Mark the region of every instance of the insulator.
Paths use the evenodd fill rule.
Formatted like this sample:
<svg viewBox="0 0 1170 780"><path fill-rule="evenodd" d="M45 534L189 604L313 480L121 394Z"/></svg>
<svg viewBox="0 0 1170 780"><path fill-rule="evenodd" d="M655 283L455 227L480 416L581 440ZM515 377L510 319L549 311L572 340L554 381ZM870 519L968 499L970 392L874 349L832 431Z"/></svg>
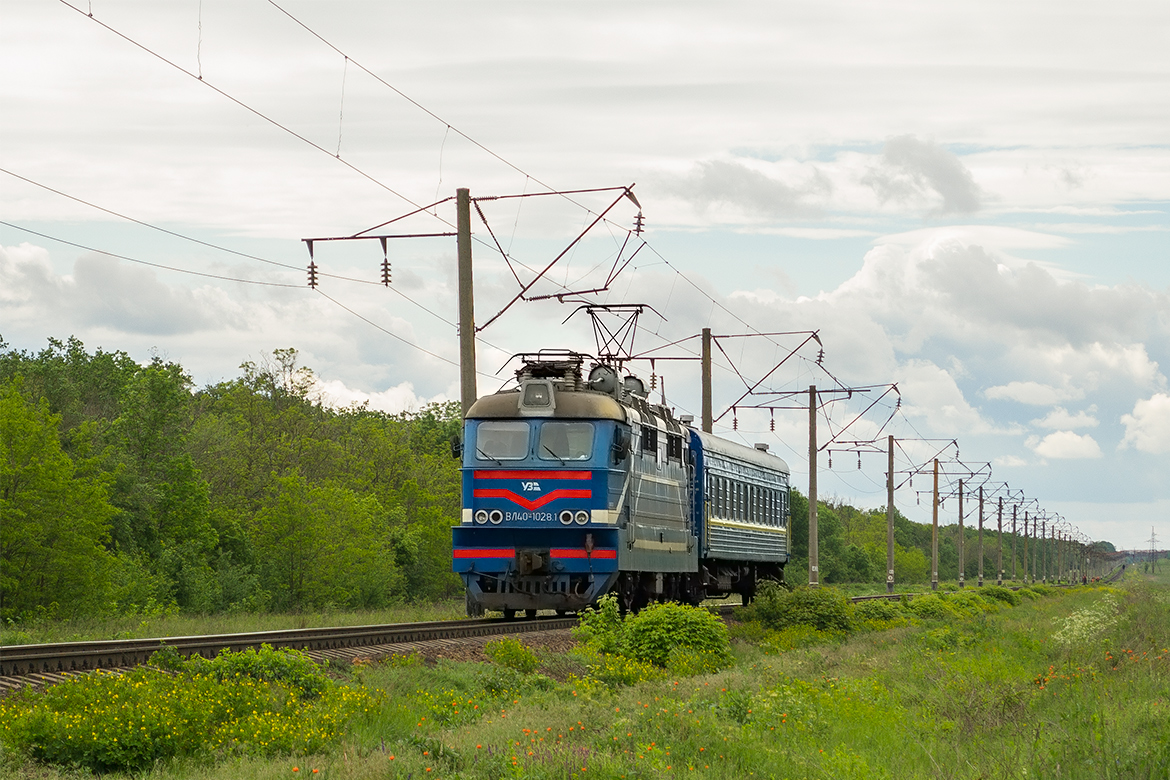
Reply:
<svg viewBox="0 0 1170 780"><path fill-rule="evenodd" d="M860 453L858 453L858 470L862 470L862 466L861 457Z"/></svg>
<svg viewBox="0 0 1170 780"><path fill-rule="evenodd" d="M657 378L656 374L652 373L651 378L650 385L650 389L652 390L656 389L657 385Z"/></svg>
<svg viewBox="0 0 1170 780"><path fill-rule="evenodd" d="M922 505L921 504L921 495L920 493L916 493L917 503L918 506Z"/></svg>
<svg viewBox="0 0 1170 780"><path fill-rule="evenodd" d="M733 415L733 430L738 430L738 421L737 417Z"/></svg>
<svg viewBox="0 0 1170 780"><path fill-rule="evenodd" d="M391 266L388 260L384 258L381 265L381 282L383 285L388 287L392 282Z"/></svg>
<svg viewBox="0 0 1170 780"><path fill-rule="evenodd" d="M318 282L318 276L317 267L314 261L311 261L308 267L308 286L315 289Z"/></svg>
<svg viewBox="0 0 1170 780"><path fill-rule="evenodd" d="M774 432L775 430L775 422L773 417L770 421L770 431Z"/></svg>
<svg viewBox="0 0 1170 780"><path fill-rule="evenodd" d="M636 216L634 222L634 231L636 235L641 235L644 229L644 219L643 215L641 211L639 211Z"/></svg>
<svg viewBox="0 0 1170 780"><path fill-rule="evenodd" d="M828 467L831 471L832 468L832 450L828 451Z"/></svg>

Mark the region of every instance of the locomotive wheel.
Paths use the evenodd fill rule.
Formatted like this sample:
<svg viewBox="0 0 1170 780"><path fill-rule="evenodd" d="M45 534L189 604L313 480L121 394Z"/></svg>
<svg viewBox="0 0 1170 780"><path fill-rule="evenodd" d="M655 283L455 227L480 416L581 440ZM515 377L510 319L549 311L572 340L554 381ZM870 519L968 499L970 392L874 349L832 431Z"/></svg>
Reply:
<svg viewBox="0 0 1170 780"><path fill-rule="evenodd" d="M527 619L536 619L538 610L534 609L525 609L525 615Z"/></svg>
<svg viewBox="0 0 1170 780"><path fill-rule="evenodd" d="M516 614L517 610L510 608L504 608L503 612L505 620L511 621L515 619Z"/></svg>

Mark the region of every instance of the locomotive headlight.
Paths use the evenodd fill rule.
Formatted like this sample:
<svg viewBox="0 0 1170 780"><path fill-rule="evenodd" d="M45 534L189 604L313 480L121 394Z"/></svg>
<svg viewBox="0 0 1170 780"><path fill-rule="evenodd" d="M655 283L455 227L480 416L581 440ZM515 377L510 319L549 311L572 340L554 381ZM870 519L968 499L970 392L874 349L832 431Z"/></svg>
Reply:
<svg viewBox="0 0 1170 780"><path fill-rule="evenodd" d="M474 516L475 522L481 525L487 523L488 519L488 515L487 511L481 509L476 512Z"/></svg>
<svg viewBox="0 0 1170 780"><path fill-rule="evenodd" d="M559 513L559 519L562 524L566 525L570 525L573 520L573 515L571 511L567 510L564 510Z"/></svg>
<svg viewBox="0 0 1170 780"><path fill-rule="evenodd" d="M586 511L578 511L575 516L575 522L579 525L585 525L589 520L589 513Z"/></svg>
<svg viewBox="0 0 1170 780"><path fill-rule="evenodd" d="M500 524L503 518L503 513L499 510L493 510L489 513L488 518L492 524Z"/></svg>

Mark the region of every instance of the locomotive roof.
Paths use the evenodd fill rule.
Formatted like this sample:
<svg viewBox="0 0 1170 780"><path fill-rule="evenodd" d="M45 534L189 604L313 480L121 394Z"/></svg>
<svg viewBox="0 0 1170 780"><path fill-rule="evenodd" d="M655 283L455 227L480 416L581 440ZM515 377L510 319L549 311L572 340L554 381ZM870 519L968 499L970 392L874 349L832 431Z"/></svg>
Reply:
<svg viewBox="0 0 1170 780"><path fill-rule="evenodd" d="M586 419L610 419L624 422L627 418L625 408L615 399L607 394L585 391L557 392L555 407L551 416L555 418ZM466 416L469 419L515 418L519 417L520 390L508 390L480 398L471 406Z"/></svg>
<svg viewBox="0 0 1170 780"><path fill-rule="evenodd" d="M694 428L690 430L700 439L704 451L719 454L771 470L779 470L789 474L788 464L782 458L763 451L721 438Z"/></svg>

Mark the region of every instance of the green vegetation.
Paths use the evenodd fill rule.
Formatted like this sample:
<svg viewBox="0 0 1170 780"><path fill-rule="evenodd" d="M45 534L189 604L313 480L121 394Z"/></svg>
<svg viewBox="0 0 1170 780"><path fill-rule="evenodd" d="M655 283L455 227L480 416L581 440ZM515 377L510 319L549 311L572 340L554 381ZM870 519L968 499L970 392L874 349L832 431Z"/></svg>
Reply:
<svg viewBox="0 0 1170 780"><path fill-rule="evenodd" d="M580 621L581 645L567 655L541 653L512 638L489 643L492 664L423 661L412 655L327 670L339 683L291 654L286 663L272 651L182 663L178 675L142 670L126 676L95 675L48 692L3 700L0 774L54 779L75 776L74 767L140 767L134 776L157 778L385 778L690 778L1131 778L1166 777L1170 764L1170 574L1148 579L1134 571L1120 587L1030 588L1018 603L986 593L945 593L902 602L870 602L856 606L843 629L834 599L823 600L829 619L806 599L800 620L775 629L758 620L732 624L731 667L685 674L653 663L601 649L631 648L628 632L635 621L603 606ZM681 607L643 624L650 653L658 656L680 624L706 624ZM181 700L194 727L158 726ZM144 726L155 738L134 742L130 735ZM257 704L273 707L263 719L250 716ZM223 706L204 709L212 690ZM61 711L57 722L47 717L51 701ZM83 750L60 746L82 736ZM280 695L259 697L264 685Z"/></svg>
<svg viewBox="0 0 1170 780"><path fill-rule="evenodd" d="M185 661L175 654L159 659L168 671L143 666L124 674L97 673L81 676L52 687L42 695L23 693L0 701L0 738L6 746L34 760L54 765L84 767L96 772L143 770L159 761L180 758L212 759L243 754L265 756L318 753L339 741L353 720L377 705L377 699L364 689L335 684L307 657L293 650L275 651L266 645L262 650L239 653L224 652L210 662L198 657Z"/></svg>
<svg viewBox="0 0 1170 780"><path fill-rule="evenodd" d="M429 601L456 595L460 582L450 571L450 526L459 520L460 486L457 463L449 457L448 438L460 428L457 404L431 405L416 413L387 415L364 408L330 409L312 396L313 374L297 364L295 350L275 350L270 361L243 364L241 377L196 390L181 366L157 358L143 367L122 353L90 352L72 338L34 354L11 350L0 340L0 560L0 617L13 632L41 622L122 615L151 619L176 612L193 613L378 609L409 599Z"/></svg>

